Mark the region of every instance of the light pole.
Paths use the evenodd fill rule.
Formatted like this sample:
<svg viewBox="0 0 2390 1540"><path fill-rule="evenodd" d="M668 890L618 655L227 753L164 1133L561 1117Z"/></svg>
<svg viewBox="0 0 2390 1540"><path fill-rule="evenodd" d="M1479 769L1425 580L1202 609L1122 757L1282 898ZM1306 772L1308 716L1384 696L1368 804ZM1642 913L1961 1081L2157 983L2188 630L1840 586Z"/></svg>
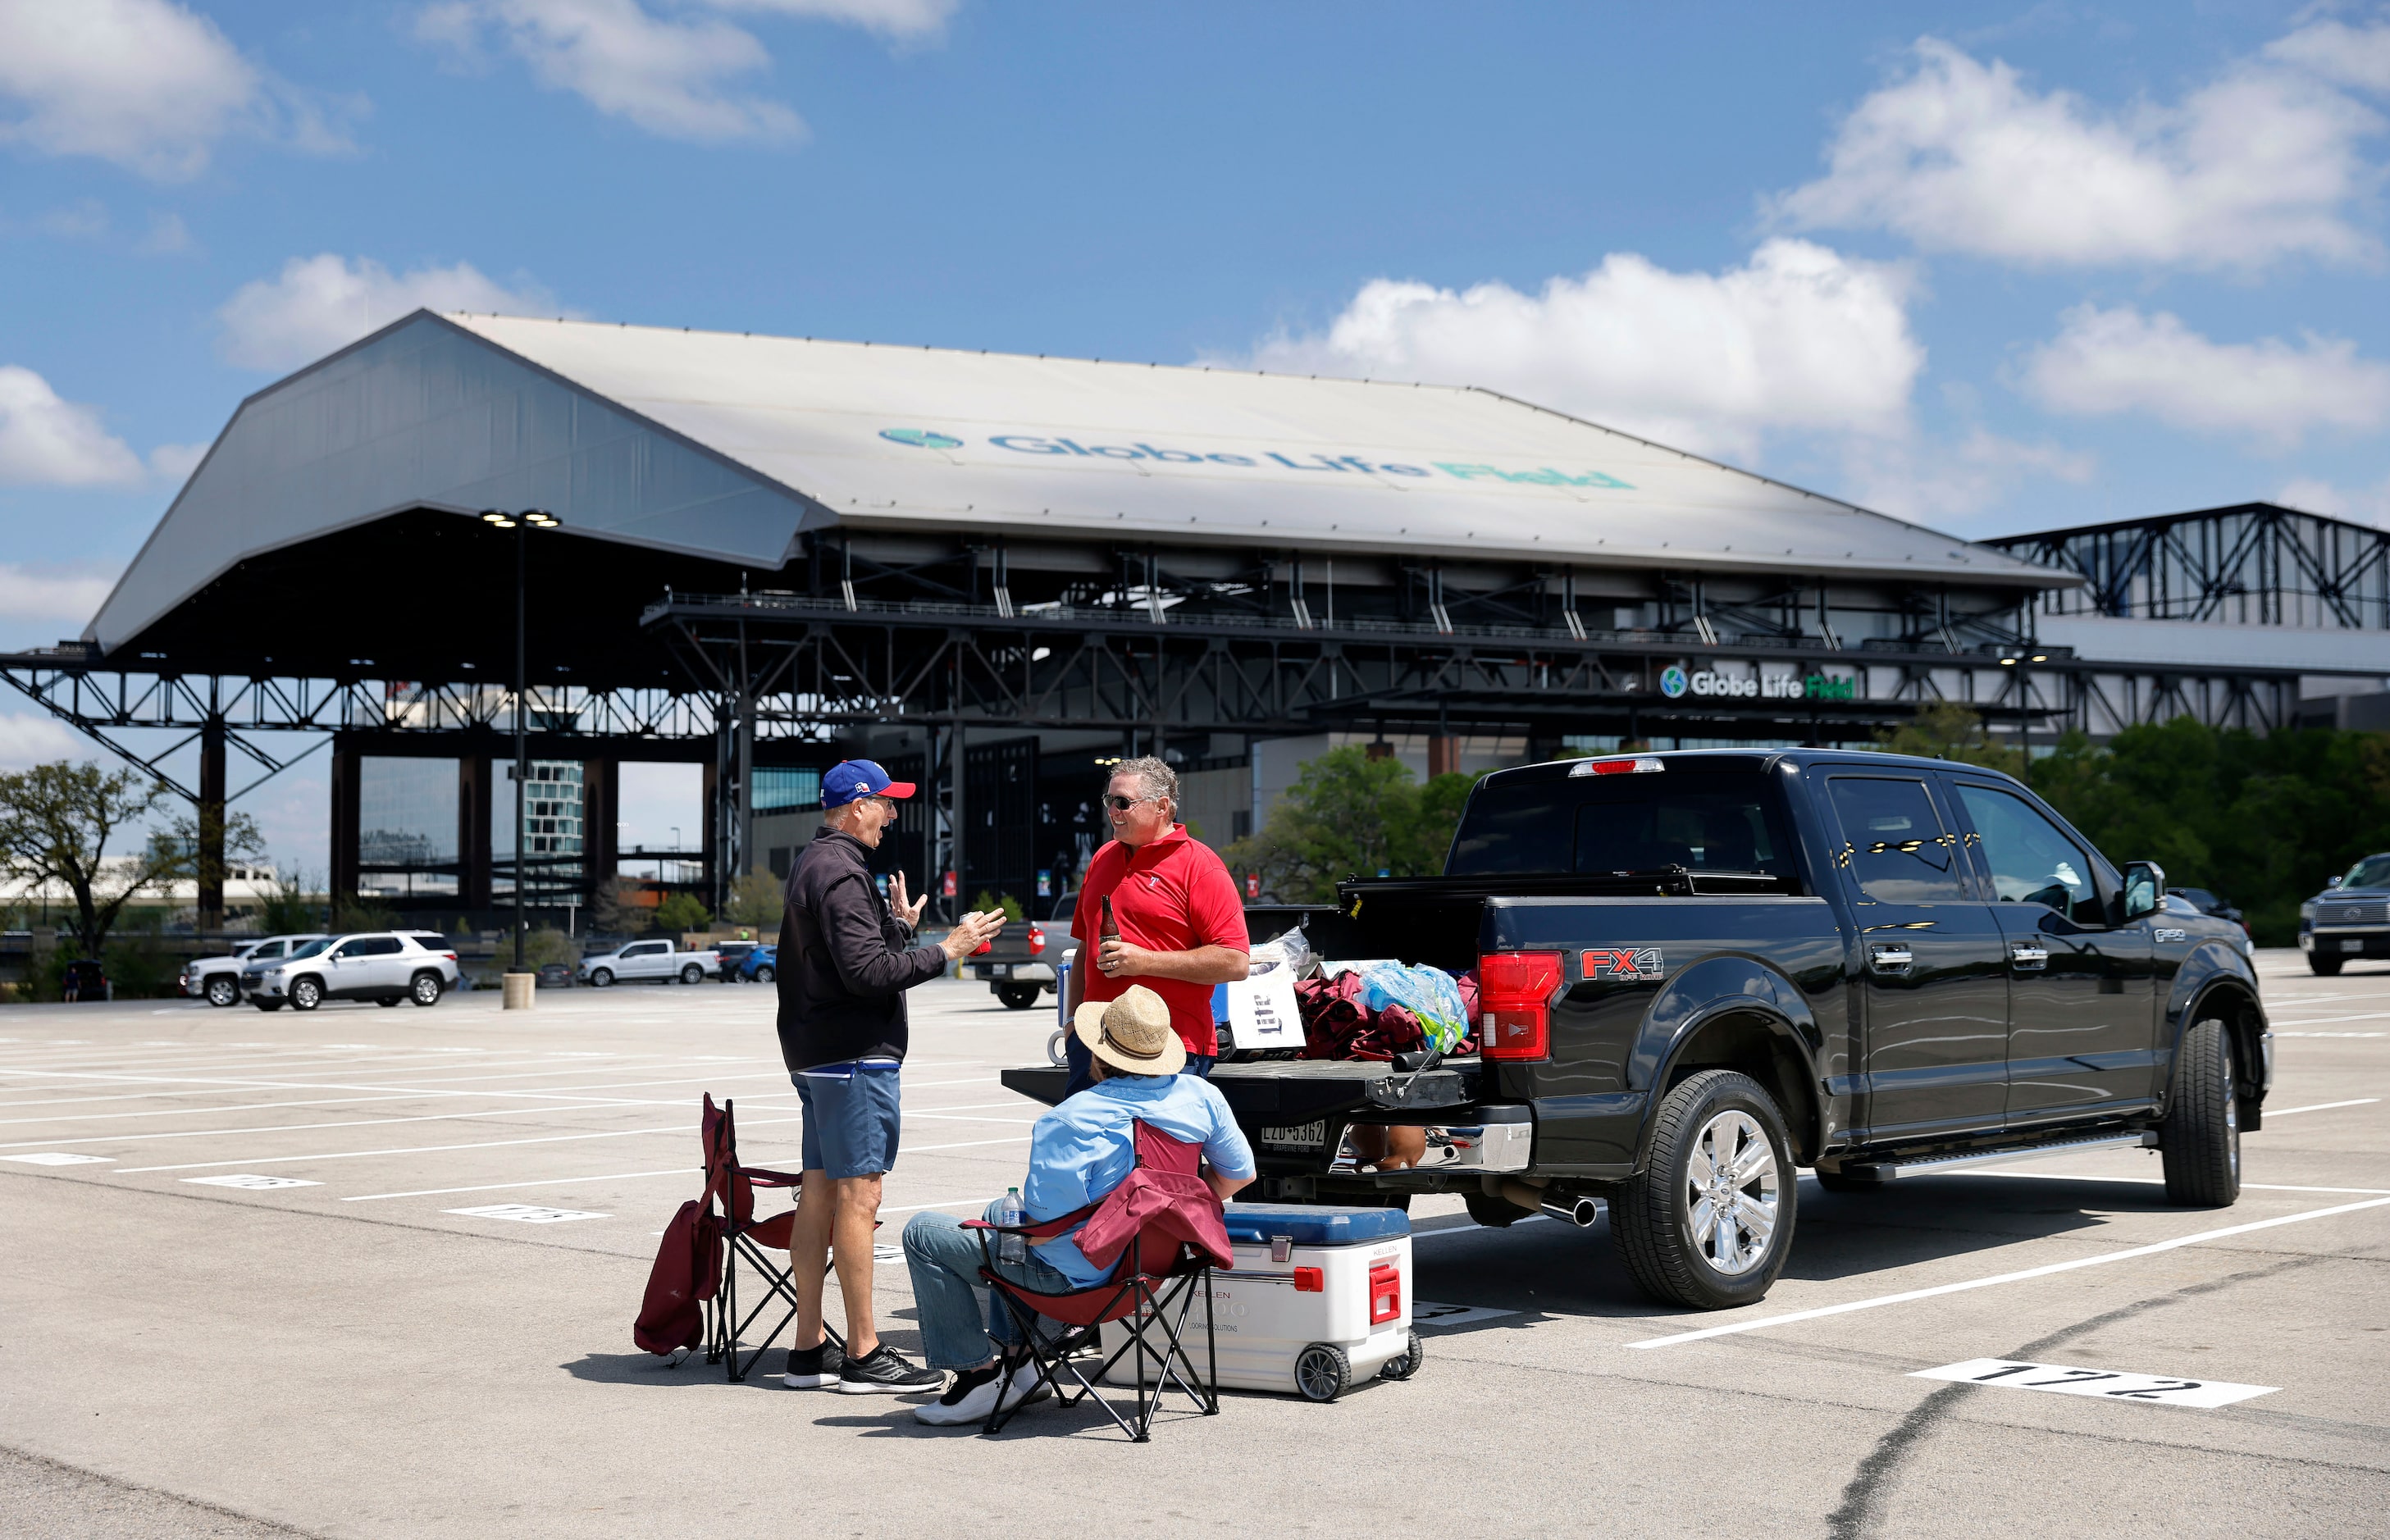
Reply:
<svg viewBox="0 0 2390 1540"><path fill-rule="evenodd" d="M549 529L559 527L561 521L546 510L532 509L514 514L494 508L481 513L482 520L495 528L516 532L513 702L515 755L514 910L513 965L507 979L502 1008L528 1008L532 1003L525 953L525 909L528 775L526 684L527 533L532 528Z"/></svg>

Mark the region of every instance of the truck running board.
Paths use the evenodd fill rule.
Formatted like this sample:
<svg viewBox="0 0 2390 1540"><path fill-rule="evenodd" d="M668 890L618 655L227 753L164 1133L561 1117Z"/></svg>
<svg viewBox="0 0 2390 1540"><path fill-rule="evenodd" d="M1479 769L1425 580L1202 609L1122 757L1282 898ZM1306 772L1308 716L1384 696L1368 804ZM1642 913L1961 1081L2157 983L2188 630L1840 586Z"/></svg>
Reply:
<svg viewBox="0 0 2390 1540"><path fill-rule="evenodd" d="M1859 1182L1888 1182L1898 1178L1930 1174L1997 1162L2114 1148L2159 1149L2159 1135L2153 1130L2103 1136L2038 1144L2024 1148L1927 1157L1913 1160L1845 1164L1839 1169L1842 1175Z"/></svg>

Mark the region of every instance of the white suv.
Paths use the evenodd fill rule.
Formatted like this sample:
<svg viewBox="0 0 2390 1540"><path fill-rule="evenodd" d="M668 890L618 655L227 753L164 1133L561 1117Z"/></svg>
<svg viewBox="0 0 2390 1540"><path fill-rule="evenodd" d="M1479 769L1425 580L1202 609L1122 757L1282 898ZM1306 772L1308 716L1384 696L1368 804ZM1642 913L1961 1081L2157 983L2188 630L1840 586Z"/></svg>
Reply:
<svg viewBox="0 0 2390 1540"><path fill-rule="evenodd" d="M267 937L228 955L197 959L187 964L177 981L179 989L186 996L206 998L212 1006L222 1007L237 1005L241 997L240 978L245 970L256 969L286 958L306 943L324 939L320 932Z"/></svg>
<svg viewBox="0 0 2390 1540"><path fill-rule="evenodd" d="M443 936L431 932L367 932L322 938L295 950L287 959L243 970L242 988L260 1009L272 1011L287 1003L299 1011L314 1010L327 999L369 999L387 1007L410 999L417 1007L432 1007L462 979L455 950Z"/></svg>

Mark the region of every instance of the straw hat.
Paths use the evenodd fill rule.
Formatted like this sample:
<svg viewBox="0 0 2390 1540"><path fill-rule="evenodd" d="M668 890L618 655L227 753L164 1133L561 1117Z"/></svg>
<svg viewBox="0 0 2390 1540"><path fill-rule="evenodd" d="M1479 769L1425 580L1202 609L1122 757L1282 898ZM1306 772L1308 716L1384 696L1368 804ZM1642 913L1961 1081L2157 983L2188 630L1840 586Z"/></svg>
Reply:
<svg viewBox="0 0 2390 1540"><path fill-rule="evenodd" d="M1111 1068L1131 1075L1176 1075L1184 1066L1187 1049L1172 1025L1168 1007L1157 993L1143 986L1133 986L1111 1002L1084 1002L1073 1016L1074 1033L1090 1053Z"/></svg>

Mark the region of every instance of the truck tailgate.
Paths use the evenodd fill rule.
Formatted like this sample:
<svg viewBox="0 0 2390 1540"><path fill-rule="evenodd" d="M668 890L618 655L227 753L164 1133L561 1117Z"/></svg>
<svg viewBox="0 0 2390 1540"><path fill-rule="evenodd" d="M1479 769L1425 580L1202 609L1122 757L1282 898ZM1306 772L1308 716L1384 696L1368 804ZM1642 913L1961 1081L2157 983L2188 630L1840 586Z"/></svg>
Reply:
<svg viewBox="0 0 2390 1540"><path fill-rule="evenodd" d="M1450 1059L1434 1069L1410 1075L1385 1062L1342 1060L1269 1060L1215 1065L1210 1079L1240 1119L1264 1116L1306 1120L1332 1113L1373 1107L1393 1110L1431 1109L1462 1105L1476 1099L1482 1072L1476 1058ZM1060 1099L1069 1072L1060 1066L1034 1066L1003 1071L1000 1079L1006 1087L1052 1106Z"/></svg>

